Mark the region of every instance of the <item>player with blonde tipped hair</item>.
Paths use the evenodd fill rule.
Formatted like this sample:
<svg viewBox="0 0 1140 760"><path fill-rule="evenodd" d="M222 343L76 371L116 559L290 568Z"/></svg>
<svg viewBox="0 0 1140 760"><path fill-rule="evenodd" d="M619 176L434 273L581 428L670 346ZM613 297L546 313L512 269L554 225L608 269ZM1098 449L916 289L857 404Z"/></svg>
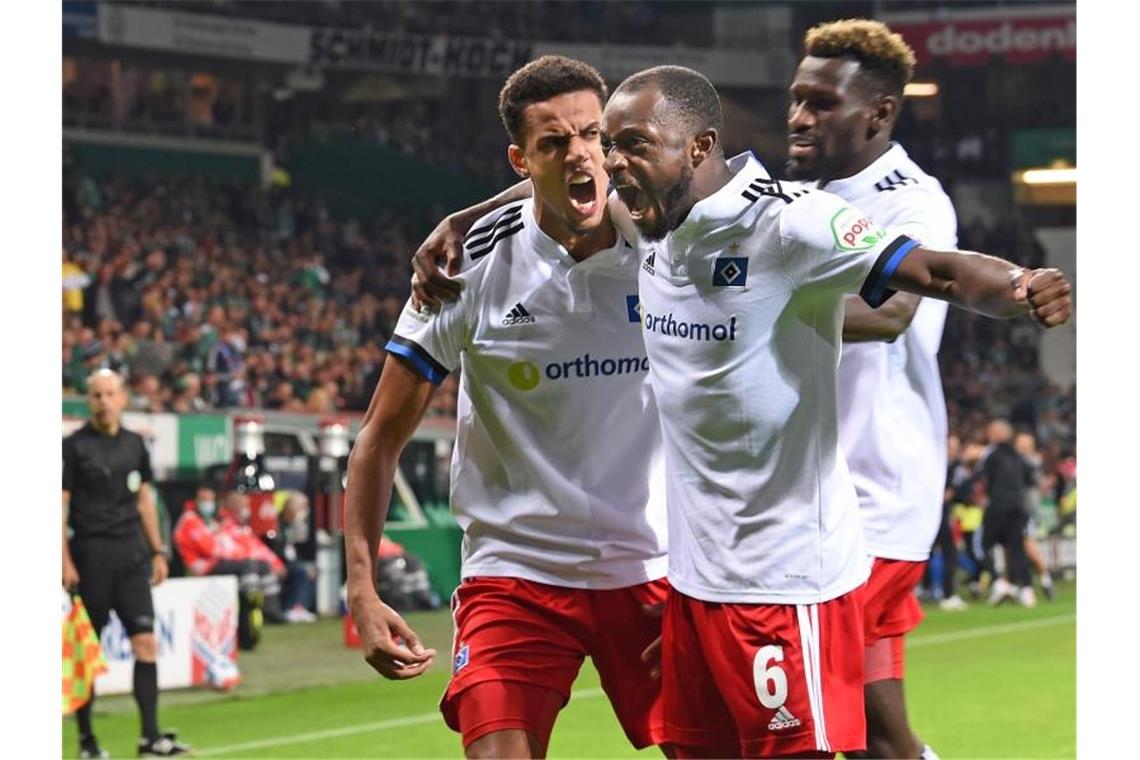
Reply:
<svg viewBox="0 0 1140 760"><path fill-rule="evenodd" d="M919 624L923 613L912 591L921 578L941 521L948 428L937 357L947 310L947 303L902 292L878 309L871 309L857 296L846 299L838 386L840 444L857 491L864 536L874 565L864 593L865 642L864 699L867 722L867 755L874 757L934 757L934 753L915 734L909 724L903 691L905 635ZM915 55L904 39L880 21L849 19L820 24L804 34L804 56L789 90L789 175L836 194L866 211L877 221L937 249L957 248L955 212L940 183L915 164L892 135L915 64Z"/></svg>

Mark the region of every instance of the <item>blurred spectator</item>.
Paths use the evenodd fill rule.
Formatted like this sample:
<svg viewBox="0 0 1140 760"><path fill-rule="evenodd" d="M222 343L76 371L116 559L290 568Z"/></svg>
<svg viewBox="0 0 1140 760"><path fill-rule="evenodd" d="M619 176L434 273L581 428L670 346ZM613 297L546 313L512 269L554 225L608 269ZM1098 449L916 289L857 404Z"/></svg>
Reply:
<svg viewBox="0 0 1140 760"><path fill-rule="evenodd" d="M198 375L188 372L178 377L174 384L174 391L171 398L170 411L181 413L199 412L206 409L207 405L201 394L201 383Z"/></svg>
<svg viewBox="0 0 1140 760"><path fill-rule="evenodd" d="M1054 601L1055 593L1051 574L1037 541L1039 515L1041 507L1041 489L1044 476L1043 459L1037 449L1033 433L1021 432L1015 436L1014 443L1015 448L1030 468L1031 485L1027 488L1025 508L1027 517L1024 545L1025 552L1031 566L1037 576L1044 595L1050 601Z"/></svg>
<svg viewBox="0 0 1140 760"><path fill-rule="evenodd" d="M242 510L248 512L248 497L234 492L227 494L221 507L217 504L215 491L207 486L199 486L193 501L187 503L173 533L175 546L188 573L192 575L233 575L238 579L240 592L256 607L262 607L266 622L284 622L280 598L281 579L286 575L285 564L240 522Z"/></svg>
<svg viewBox="0 0 1140 760"><path fill-rule="evenodd" d="M63 304L65 315L81 315L84 308L84 289L90 284L91 279L84 269L74 260L66 247L63 251L62 277L63 297Z"/></svg>
<svg viewBox="0 0 1140 760"><path fill-rule="evenodd" d="M308 498L303 493L296 491L286 491L281 493L279 522L281 530L268 541L273 550L284 563L287 569L282 592L282 605L288 622L311 622L316 620L316 563L299 558L298 547L308 542L310 513Z"/></svg>
<svg viewBox="0 0 1140 760"><path fill-rule="evenodd" d="M252 405L247 402L246 393L244 354L246 347L245 337L242 331L232 324L224 328L220 337L212 342L206 352L205 367L207 387L211 388L215 406L222 408ZM220 307L215 307L212 312L220 311Z"/></svg>
<svg viewBox="0 0 1140 760"><path fill-rule="evenodd" d="M156 376L148 374L136 375L131 384L130 409L145 412L161 412L165 410L164 392Z"/></svg>
<svg viewBox="0 0 1140 760"><path fill-rule="evenodd" d="M984 449L979 443L970 443L962 446L959 464L952 477L954 505L952 509L952 518L956 523L961 534L964 553L967 563L968 585L972 598L977 599L981 596L981 574L985 564L982 542L982 527L984 516L984 488L977 476L976 469L983 456Z"/></svg>
<svg viewBox="0 0 1140 760"><path fill-rule="evenodd" d="M1032 606L1036 603L1035 594L1029 576L1028 562L1024 546L1027 518L1025 508L1029 489L1034 483L1032 468L1014 447L1012 428L1006 420L996 419L987 426L987 436L990 448L979 467L979 476L986 489L987 501L982 529L985 560L994 580L989 601L991 605L999 604L1007 599L1016 599L1025 606ZM992 551L1000 545L1004 553L1005 567L1004 575L1000 576L995 572Z"/></svg>
<svg viewBox="0 0 1140 760"><path fill-rule="evenodd" d="M941 608L948 611L962 611L968 608L957 592L958 558L959 552L951 518L956 495L966 477L961 457L961 445L958 436L951 434L947 443L948 465L941 524L932 549L932 557L937 553L941 570L940 589L935 586L934 561L929 562L924 576L923 587L927 596L938 600Z"/></svg>
<svg viewBox="0 0 1140 760"><path fill-rule="evenodd" d="M1055 498L1059 507L1062 526L1068 524L1075 524L1076 516L1076 490L1077 470L1075 457L1068 456L1057 463L1055 470Z"/></svg>

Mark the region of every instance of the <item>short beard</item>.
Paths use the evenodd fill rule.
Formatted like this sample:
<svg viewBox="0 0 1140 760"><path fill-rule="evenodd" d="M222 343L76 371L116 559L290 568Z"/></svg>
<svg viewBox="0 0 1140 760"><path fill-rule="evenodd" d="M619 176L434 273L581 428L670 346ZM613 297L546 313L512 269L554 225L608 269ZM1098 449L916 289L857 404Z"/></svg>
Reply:
<svg viewBox="0 0 1140 760"><path fill-rule="evenodd" d="M801 166L789 159L785 165L785 173L788 178L793 180L802 181L815 180L819 173L812 167Z"/></svg>

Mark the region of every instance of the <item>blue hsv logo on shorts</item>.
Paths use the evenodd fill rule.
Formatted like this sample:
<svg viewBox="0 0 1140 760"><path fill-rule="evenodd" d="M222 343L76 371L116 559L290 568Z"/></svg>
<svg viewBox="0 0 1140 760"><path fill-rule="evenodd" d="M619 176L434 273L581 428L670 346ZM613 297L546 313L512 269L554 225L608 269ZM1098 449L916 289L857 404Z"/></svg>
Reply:
<svg viewBox="0 0 1140 760"><path fill-rule="evenodd" d="M626 296L627 311L629 322L634 323L638 323L641 321L640 316L640 311L639 296L636 294L631 294Z"/></svg>
<svg viewBox="0 0 1140 760"><path fill-rule="evenodd" d="M748 257L720 257L715 259L712 284L716 287L741 287L746 284L748 265Z"/></svg>
<svg viewBox="0 0 1140 760"><path fill-rule="evenodd" d="M466 644L462 644L454 658L453 667L453 675L457 674L469 664L469 646Z"/></svg>

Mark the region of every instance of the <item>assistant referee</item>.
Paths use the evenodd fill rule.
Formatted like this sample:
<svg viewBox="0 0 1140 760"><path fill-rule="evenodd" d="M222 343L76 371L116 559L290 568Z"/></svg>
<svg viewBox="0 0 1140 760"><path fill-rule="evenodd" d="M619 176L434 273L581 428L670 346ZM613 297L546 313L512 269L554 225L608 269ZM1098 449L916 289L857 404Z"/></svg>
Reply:
<svg viewBox="0 0 1140 760"><path fill-rule="evenodd" d="M128 399L122 377L106 369L95 372L88 380L89 422L63 440L62 504L63 508L63 587L78 590L96 631L101 632L113 609L129 635L134 658L133 691L141 719L140 756L171 756L185 754L190 748L176 740L175 734L159 732L157 721L158 692L153 607L150 586L163 582L168 574L166 548L161 541L156 509L151 489L152 474L149 455L141 436L121 427L120 420ZM92 699L77 711L80 740L79 758L106 757L92 730Z"/></svg>

